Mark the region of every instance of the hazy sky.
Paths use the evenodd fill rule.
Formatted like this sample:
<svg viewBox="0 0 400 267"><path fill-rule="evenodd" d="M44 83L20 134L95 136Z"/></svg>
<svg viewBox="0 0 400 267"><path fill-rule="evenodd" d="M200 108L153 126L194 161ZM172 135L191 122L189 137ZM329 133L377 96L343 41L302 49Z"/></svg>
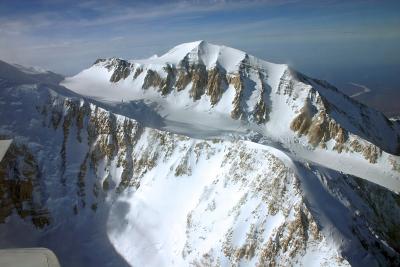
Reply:
<svg viewBox="0 0 400 267"><path fill-rule="evenodd" d="M130 59L149 57L154 54L162 54L179 43L197 40L206 40L213 43L226 45L243 50L265 60L281 63L289 63L301 72L337 83L342 83L351 81L376 86L390 87L400 83L400 1L370 0L322 0L316 1L284 0L250 1L121 1L28 0L2 0L0 4L0 59L10 62L43 67L67 75L74 74L87 67L98 58L115 56Z"/></svg>

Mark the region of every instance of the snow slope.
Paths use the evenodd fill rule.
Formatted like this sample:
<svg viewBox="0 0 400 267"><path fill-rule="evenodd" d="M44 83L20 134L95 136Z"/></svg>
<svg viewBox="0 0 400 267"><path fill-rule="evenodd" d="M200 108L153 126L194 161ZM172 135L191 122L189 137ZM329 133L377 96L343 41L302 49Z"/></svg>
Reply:
<svg viewBox="0 0 400 267"><path fill-rule="evenodd" d="M12 141L12 139L10 140L0 140L0 162L1 162Z"/></svg>
<svg viewBox="0 0 400 267"><path fill-rule="evenodd" d="M91 67L72 77L65 79L62 83L65 87L102 103L122 114L146 124L147 122L141 115L137 116L129 111L129 106L141 102L150 110L163 118L163 124L150 126L176 133L198 138L229 138L233 136L258 135L306 160L374 182L396 192L400 192L400 176L396 168L400 161L400 127L389 120L382 114L351 99L326 82L310 78L291 69L286 65L273 64L256 58L236 49L211 44L204 41L180 44L161 56L142 60L100 59Z"/></svg>

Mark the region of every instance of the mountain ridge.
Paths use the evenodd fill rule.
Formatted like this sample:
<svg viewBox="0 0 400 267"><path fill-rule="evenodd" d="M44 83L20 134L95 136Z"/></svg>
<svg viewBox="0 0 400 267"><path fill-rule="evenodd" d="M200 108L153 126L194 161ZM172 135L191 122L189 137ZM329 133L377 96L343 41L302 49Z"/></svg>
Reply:
<svg viewBox="0 0 400 267"><path fill-rule="evenodd" d="M356 168L339 166L343 163L316 162L351 174L369 179L396 191L400 191L400 180L397 172L393 171L400 154L400 128L379 112L355 101L342 93L338 89L326 82L310 78L292 69L286 65L273 64L256 58L236 49L210 44L204 41L180 44L161 56L144 60L98 59L92 67L63 81L63 85L80 94L113 105L129 105L129 101L143 101L154 107L152 109L167 121L164 129L191 136L191 128L207 128L214 129L210 135L219 135L218 131L224 134L242 135L253 131L291 150L296 146L295 154L307 154L310 149L319 153L334 152L353 161L348 165L360 166L359 160L352 160L354 154L358 154L367 162L378 165L380 161L387 161L384 171L380 171L372 165L366 164L373 175L364 172L360 173ZM372 177L384 174L386 181ZM288 143L300 143L304 145L287 146ZM307 160L313 160L314 156L306 155ZM187 116L182 115L183 110Z"/></svg>

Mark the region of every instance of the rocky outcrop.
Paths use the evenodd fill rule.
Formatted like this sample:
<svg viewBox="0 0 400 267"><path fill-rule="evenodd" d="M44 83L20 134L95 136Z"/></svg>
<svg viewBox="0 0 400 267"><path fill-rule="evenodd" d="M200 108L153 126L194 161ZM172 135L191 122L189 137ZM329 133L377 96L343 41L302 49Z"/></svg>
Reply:
<svg viewBox="0 0 400 267"><path fill-rule="evenodd" d="M245 101L243 98L244 92L246 89L244 80L247 79L250 69L250 67L248 63L248 58L246 55L246 58L242 60L241 64L240 62L238 73L234 74L231 74L228 78L228 83L234 86L235 92L234 101L233 99L232 104L233 106L230 114L233 119L241 119L244 113L243 108L243 103L241 102ZM257 109L256 107L256 111L257 113ZM261 108L262 110L262 107L258 107ZM260 112L259 109L258 112Z"/></svg>
<svg viewBox="0 0 400 267"><path fill-rule="evenodd" d="M376 163L382 152L380 148L356 136L351 134L335 121L332 118L329 114L331 108L327 101L325 100L314 91L314 99L316 99L316 104L313 104L309 97L306 102L297 115L292 121L289 127L300 136L307 136L309 144L315 147L327 148L327 143L332 140L334 140L334 144L333 149L341 153L342 151L359 153L371 163Z"/></svg>
<svg viewBox="0 0 400 267"><path fill-rule="evenodd" d="M160 86L159 91L160 89L161 95L163 95L164 96L170 93L173 89L176 77L176 69L170 65L168 63L168 65L164 67L164 71L167 73L167 77L165 78Z"/></svg>
<svg viewBox="0 0 400 267"><path fill-rule="evenodd" d="M261 93L259 98L252 110L254 110L249 116L243 117L244 111L244 103L243 94L245 90L245 79L249 79L248 78L250 68L248 55L240 64L237 72L229 73L219 65L217 64L209 69L201 62L192 62L187 55L176 65L166 63L162 70L144 69L142 65L138 64L134 64L120 59L115 59L106 60L100 59L94 64L102 64L110 71L114 71L109 81L116 82L125 79L133 72L133 80L137 79L144 70L146 74L141 88L145 90L152 88L160 92L163 97L175 90L178 92L183 90L190 85L189 92L189 96L195 101L199 100L204 94L209 97L211 106L217 105L223 95L231 84L235 91L235 95L231 112L231 117L235 119L250 119L259 124L267 122L269 111L264 99L266 93L264 77L260 70L255 69L259 75L261 86ZM54 121L58 120L57 114L55 114Z"/></svg>
<svg viewBox="0 0 400 267"><path fill-rule="evenodd" d="M347 132L334 121L329 118L325 111L321 111L314 115L313 116L307 104L301 110L299 115L292 121L291 125L291 129L299 134L308 136L308 140L311 145L316 146L326 147L326 142L332 139L336 141L335 147L340 153L343 149L343 145L347 140Z"/></svg>
<svg viewBox="0 0 400 267"><path fill-rule="evenodd" d="M100 58L95 61L93 65L103 65L108 71L112 71L113 72L110 78L110 82L116 83L117 82L123 79L125 79L132 73L134 69L134 65L127 61L122 59L117 58L113 58L107 59Z"/></svg>
<svg viewBox="0 0 400 267"><path fill-rule="evenodd" d="M232 101L233 107L231 113L231 117L234 119L239 119L242 115L241 101L244 88L244 85L240 74L236 74L238 75L233 75L229 77L228 78L228 83L233 85L233 86L235 90L235 94L233 102Z"/></svg>
<svg viewBox="0 0 400 267"><path fill-rule="evenodd" d="M178 66L177 70L177 74L175 86L178 92L184 90L189 84L192 80L192 77L193 65L191 66L187 57L186 57L182 60L181 60Z"/></svg>
<svg viewBox="0 0 400 267"><path fill-rule="evenodd" d="M257 124L261 124L266 123L269 119L269 112L270 112L269 108L265 102L264 98L267 94L266 87L264 80L265 80L264 74L259 70L258 71L259 80L261 84L261 92L258 100L255 107L254 112L254 118Z"/></svg>
<svg viewBox="0 0 400 267"><path fill-rule="evenodd" d="M160 88L163 83L163 79L161 77L157 72L150 69L146 71L148 72L147 73L145 77L144 82L142 86L143 89L149 89L150 87L159 88Z"/></svg>
<svg viewBox="0 0 400 267"><path fill-rule="evenodd" d="M270 238L261 249L258 260L258 266L283 266L290 263L294 257L306 251L308 242L321 242L322 238L322 235L318 229L317 224L311 214L304 205L299 204L294 207L294 219L287 222L288 223L283 224L276 229L274 233L274 238ZM345 260L339 256L335 259L330 259L330 261L334 261L337 266L341 266L340 262ZM280 261L276 261L278 257Z"/></svg>
<svg viewBox="0 0 400 267"><path fill-rule="evenodd" d="M168 94L172 91L174 82L175 80L175 70L172 66L168 65L164 68L164 70L167 74L166 78L162 78L158 72L150 69L147 72L144 82L142 86L143 89L148 89L152 87L156 89L164 96Z"/></svg>
<svg viewBox="0 0 400 267"><path fill-rule="evenodd" d="M224 229L220 221L213 219L215 214L229 216L224 220L232 222L222 239L221 249L225 257L231 265L250 264L257 266L284 266L297 264L296 259L305 253L315 244L321 244L325 242L321 231L306 202L303 198L299 179L283 162L268 152L260 153L241 144L227 149L221 162L221 169L227 168L228 172L217 177L213 183L213 187L206 188L197 207L188 214L186 228L187 242L183 252L184 258L189 258L193 255L198 255L191 264L216 266L221 258L216 257L217 253L213 249L201 255L196 254L192 241L201 246L207 247L207 229L219 228ZM215 202L219 195L224 193L220 191L219 183L223 189L226 185L237 186L239 196L231 203L223 208ZM340 266L342 261L346 263L345 259L338 255L337 257L325 259L328 264L333 262ZM208 226L202 228L200 223L205 216L210 219L206 222ZM257 201L260 200L263 204L249 206L249 202ZM268 171L257 167L261 162L268 167ZM261 173L250 180L248 173ZM214 185L217 189L213 189ZM245 220L246 224L242 224ZM276 224L272 223L280 221Z"/></svg>
<svg viewBox="0 0 400 267"><path fill-rule="evenodd" d="M365 159L372 163L376 163L378 159L381 155L382 154L382 150L374 145L354 139L350 143L350 151L351 151L362 154L363 155Z"/></svg>
<svg viewBox="0 0 400 267"><path fill-rule="evenodd" d="M143 68L139 67L137 68L136 69L134 73L133 78L134 79L135 79L143 72Z"/></svg>
<svg viewBox="0 0 400 267"><path fill-rule="evenodd" d="M393 170L398 172L400 175L400 162L396 161L395 157L391 156L390 158L389 156L389 161L392 166L392 168Z"/></svg>
<svg viewBox="0 0 400 267"><path fill-rule="evenodd" d="M198 101L205 92L210 98L210 102L213 106L217 104L227 86L227 80L225 72L217 66L209 70L207 70L205 65L197 63L195 64L189 64L187 60L183 60L180 64L180 67L177 72L177 79L175 85L178 91L180 91L187 87L190 82L192 83L192 87L190 91L190 94L193 99Z"/></svg>
<svg viewBox="0 0 400 267"><path fill-rule="evenodd" d="M42 179L39 166L35 156L31 153L29 148L24 145L13 143L10 147L4 158L0 164L0 223L4 223L7 217L11 215L14 210L22 219L29 220L38 228L43 228L51 224L51 218L41 198L44 189L42 184Z"/></svg>
<svg viewBox="0 0 400 267"><path fill-rule="evenodd" d="M208 70L207 77L207 87L206 94L210 97L210 101L212 106L216 105L220 99L224 91L226 90L227 86L227 81L226 74L221 70L217 67L212 68L214 69Z"/></svg>
<svg viewBox="0 0 400 267"><path fill-rule="evenodd" d="M119 81L122 79L126 79L130 74L132 70L133 66L132 64L124 60L116 59L116 62L113 67L114 69L113 73L110 79L110 82L114 82L114 83Z"/></svg>
<svg viewBox="0 0 400 267"><path fill-rule="evenodd" d="M190 75L192 84L192 88L190 90L190 95L193 99L194 100L199 100L204 93L205 92L205 88L207 84L207 71L205 66L201 64L190 65Z"/></svg>
<svg viewBox="0 0 400 267"><path fill-rule="evenodd" d="M286 69L283 73L280 79L280 82L276 90L277 90L276 93L280 95L286 95L290 97L292 97L294 92L294 88L296 81L296 80L292 78L293 76L293 74L291 70L290 69Z"/></svg>
<svg viewBox="0 0 400 267"><path fill-rule="evenodd" d="M175 176L181 176L186 175L188 176L192 174L192 171L189 162L189 157L192 152L190 149L186 154L181 160L178 165L175 169Z"/></svg>

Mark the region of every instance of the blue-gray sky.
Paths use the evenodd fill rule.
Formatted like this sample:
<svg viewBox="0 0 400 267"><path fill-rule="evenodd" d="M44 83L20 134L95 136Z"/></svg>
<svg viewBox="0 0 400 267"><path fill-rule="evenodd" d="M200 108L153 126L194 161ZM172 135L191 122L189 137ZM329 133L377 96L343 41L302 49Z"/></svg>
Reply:
<svg viewBox="0 0 400 267"><path fill-rule="evenodd" d="M53 0L0 0L0 59L7 61L33 66L38 66L67 75L74 74L93 63L96 58L115 56L130 59L149 57L154 54L162 54L179 43L197 40L204 40L237 48L263 59L274 62L290 64L302 72L340 85L349 81L367 84L371 86L392 87L400 83L400 1L380 0L315 0L217 1L164 1L160 0L134 1L115 0L93 1Z"/></svg>

